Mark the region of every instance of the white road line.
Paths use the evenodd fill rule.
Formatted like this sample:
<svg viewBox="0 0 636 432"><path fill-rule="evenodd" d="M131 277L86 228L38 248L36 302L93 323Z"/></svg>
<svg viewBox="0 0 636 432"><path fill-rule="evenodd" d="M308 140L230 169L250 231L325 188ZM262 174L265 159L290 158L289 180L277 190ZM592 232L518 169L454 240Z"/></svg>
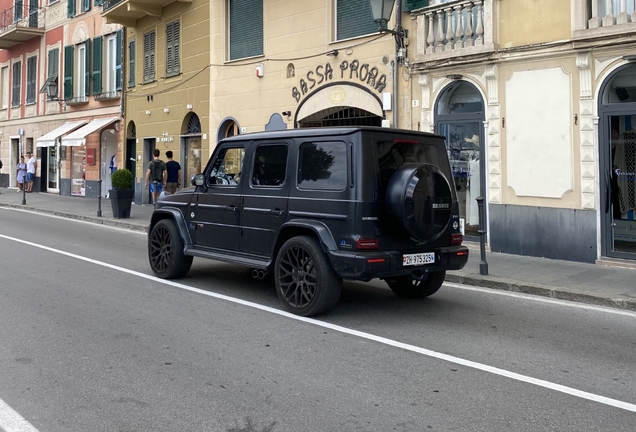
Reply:
<svg viewBox="0 0 636 432"><path fill-rule="evenodd" d="M458 289L508 297L519 298L532 301L576 308L596 311L600 312L632 317L636 317L636 312L608 307L599 306L588 304L540 296L490 288L483 288L467 285L449 282L445 282L444 285Z"/></svg>
<svg viewBox="0 0 636 432"><path fill-rule="evenodd" d="M468 360L378 336L310 318L302 317L270 307L220 294L206 291L173 281L166 280L89 258L19 239L0 234L0 238L27 245L114 270L173 287L242 305L298 321L390 346L459 365L515 380L602 404L632 412L636 412L636 404L629 403L554 383Z"/></svg>
<svg viewBox="0 0 636 432"><path fill-rule="evenodd" d="M0 398L0 430L7 432L38 432L38 430L19 414L15 411Z"/></svg>

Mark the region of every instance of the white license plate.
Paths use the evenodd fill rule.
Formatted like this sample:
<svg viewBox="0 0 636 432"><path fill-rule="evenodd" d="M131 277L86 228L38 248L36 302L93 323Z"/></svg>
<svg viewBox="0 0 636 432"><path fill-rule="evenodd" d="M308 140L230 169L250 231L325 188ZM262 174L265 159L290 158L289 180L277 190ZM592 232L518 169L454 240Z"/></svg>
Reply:
<svg viewBox="0 0 636 432"><path fill-rule="evenodd" d="M403 266L419 265L430 264L435 262L435 255L434 251L429 253L409 254L403 255Z"/></svg>

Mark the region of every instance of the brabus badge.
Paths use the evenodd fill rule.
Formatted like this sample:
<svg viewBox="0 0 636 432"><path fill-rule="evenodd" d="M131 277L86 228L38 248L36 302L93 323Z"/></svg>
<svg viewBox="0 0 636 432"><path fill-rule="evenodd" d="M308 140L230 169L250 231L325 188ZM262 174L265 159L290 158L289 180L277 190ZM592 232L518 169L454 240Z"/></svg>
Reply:
<svg viewBox="0 0 636 432"><path fill-rule="evenodd" d="M450 208L450 205L447 203L433 203L432 206L432 208L437 209L446 209Z"/></svg>

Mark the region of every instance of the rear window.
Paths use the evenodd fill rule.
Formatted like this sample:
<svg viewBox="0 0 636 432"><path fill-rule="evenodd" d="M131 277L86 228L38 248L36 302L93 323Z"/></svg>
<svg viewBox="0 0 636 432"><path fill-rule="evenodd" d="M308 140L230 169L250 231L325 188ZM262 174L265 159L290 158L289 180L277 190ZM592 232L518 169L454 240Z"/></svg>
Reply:
<svg viewBox="0 0 636 432"><path fill-rule="evenodd" d="M396 170L406 163L424 163L431 164L438 167L442 171L449 181L452 181L452 177L445 148L443 142L438 138L439 143L425 142L422 137L414 136L395 137L391 136L384 137L375 135L374 139L377 151L377 157L382 187L384 191L391 177Z"/></svg>
<svg viewBox="0 0 636 432"><path fill-rule="evenodd" d="M345 142L307 142L300 145L299 158L298 187L304 189L336 191L340 191L346 188L347 180L347 148Z"/></svg>

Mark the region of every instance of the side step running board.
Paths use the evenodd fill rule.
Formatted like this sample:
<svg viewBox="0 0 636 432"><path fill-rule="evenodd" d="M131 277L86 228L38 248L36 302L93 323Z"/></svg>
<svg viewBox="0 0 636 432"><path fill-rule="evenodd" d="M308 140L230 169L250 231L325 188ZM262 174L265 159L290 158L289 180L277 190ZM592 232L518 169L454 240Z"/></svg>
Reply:
<svg viewBox="0 0 636 432"><path fill-rule="evenodd" d="M246 256L233 254L231 255L224 251L220 253L189 247L184 250L185 255L196 257L200 257L224 262L233 263L257 269L266 270L270 270L271 260L264 260Z"/></svg>

